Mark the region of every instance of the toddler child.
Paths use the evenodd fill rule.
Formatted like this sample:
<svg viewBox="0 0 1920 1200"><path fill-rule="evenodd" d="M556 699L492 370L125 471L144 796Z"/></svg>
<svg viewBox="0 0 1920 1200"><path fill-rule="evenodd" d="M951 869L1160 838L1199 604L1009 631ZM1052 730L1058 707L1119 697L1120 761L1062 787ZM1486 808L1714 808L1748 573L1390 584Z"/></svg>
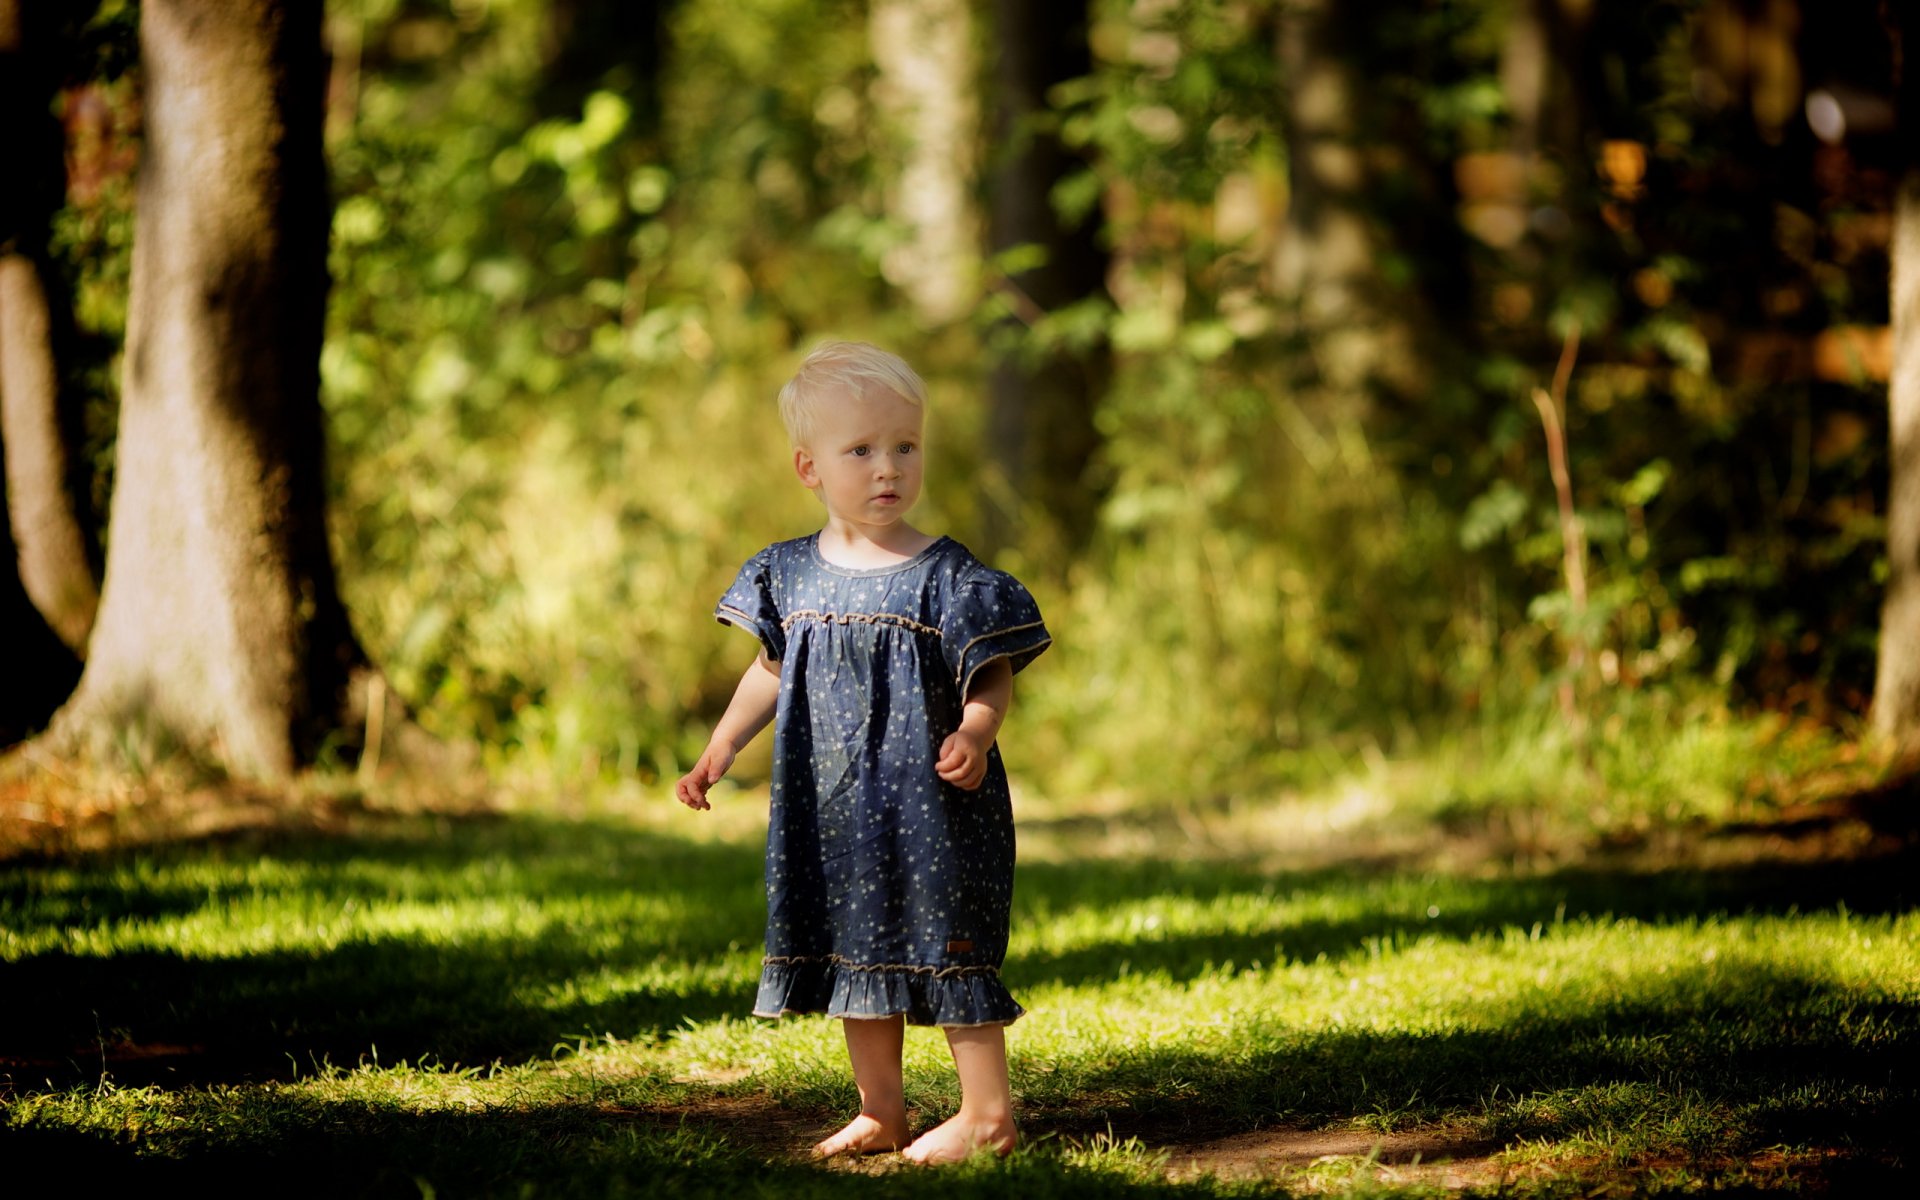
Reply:
<svg viewBox="0 0 1920 1200"><path fill-rule="evenodd" d="M754 1014L819 1013L841 1018L862 1111L814 1149L819 1156L899 1150L918 1163L957 1161L984 1147L1004 1155L1016 1144L1003 1027L1023 1013L998 976L1008 939L1014 844L1009 788L995 740L1011 699L1012 677L1050 641L1033 598L1012 576L987 568L954 539L927 535L904 521L921 489L924 383L902 359L867 344L834 342L811 352L779 395L798 477L826 506L826 524L814 535L773 544L749 559L716 608L717 619L754 633L762 645L698 762L675 786L679 801L700 810L739 752L772 718L775 740L766 864L767 945ZM959 1113L910 1143L902 1086L903 1025L942 1026L962 1085Z"/></svg>

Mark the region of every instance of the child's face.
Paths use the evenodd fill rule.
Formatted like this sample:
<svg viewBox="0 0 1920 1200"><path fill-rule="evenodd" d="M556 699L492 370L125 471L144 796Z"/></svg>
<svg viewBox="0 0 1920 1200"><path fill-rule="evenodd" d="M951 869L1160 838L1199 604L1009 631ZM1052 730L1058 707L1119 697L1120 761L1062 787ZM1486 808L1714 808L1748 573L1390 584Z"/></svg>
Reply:
<svg viewBox="0 0 1920 1200"><path fill-rule="evenodd" d="M831 516L873 532L881 532L900 521L918 498L922 482L922 409L883 387L870 387L860 393L839 398L818 415L808 445L795 449L795 468L802 482L820 497Z"/></svg>

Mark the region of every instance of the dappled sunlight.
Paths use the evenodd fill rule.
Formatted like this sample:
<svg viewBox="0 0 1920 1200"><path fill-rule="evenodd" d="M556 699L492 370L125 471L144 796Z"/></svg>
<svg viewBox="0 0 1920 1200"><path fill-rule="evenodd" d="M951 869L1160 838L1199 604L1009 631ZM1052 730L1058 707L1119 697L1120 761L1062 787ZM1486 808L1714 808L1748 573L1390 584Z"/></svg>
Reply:
<svg viewBox="0 0 1920 1200"><path fill-rule="evenodd" d="M7 289L0 509L0 763L0 1151L20 1179L53 1174L99 1191L411 1195L1102 1197L1911 1191L1920 1055L1920 711L1899 681L1920 650L1897 606L1914 561L1911 296L1920 209L1898 52L1918 18L1891 4L1074 0L329 0L0 2L1 116L23 133L0 255ZM767 861L774 736L746 745L701 812L674 802L672 784L758 700L729 707L755 646L712 608L746 553L821 528L775 396L825 339L872 341L925 378L924 491L907 516L1030 586L1053 646L1014 686L947 695L1006 756L1018 846L1005 962L997 935L1005 864L987 873L992 929L955 899L883 915L866 875L831 886L911 951L834 963L1006 987L1028 1010L1007 1034L1021 1150L926 1174L891 1156L813 1164L806 1147L862 1103L835 1020L753 1018L769 890L818 867L805 808ZM946 1035L911 1028L903 1051L908 1124L924 1131L961 1101ZM880 727L900 697L797 690L768 710ZM877 874L928 869L868 796L839 789L854 799ZM964 660L993 645L932 611L893 616ZM959 791L918 820L965 823Z"/></svg>
<svg viewBox="0 0 1920 1200"><path fill-rule="evenodd" d="M1642 869L1595 863L1546 871L1485 860L1467 872L1332 856L1313 869L1277 870L1245 838L1272 815L1220 810L1212 836L1132 855L1111 844L1081 859L1034 855L1020 866L1007 981L1030 1011L1010 1032L1013 1078L1028 1133L1062 1138L1048 1168L1163 1179L1174 1151L1261 1129L1466 1130L1494 1161L1552 1176L1693 1146L1733 1161L1767 1138L1794 1146L1903 1102L1880 1064L1903 1055L1920 1010L1920 938L1902 859ZM449 1137L621 1139L616 1161L786 1162L855 1101L836 1022L748 1019L762 910L754 788L725 797L737 816L630 809L575 821L524 813L463 818L399 817L332 837L294 831L0 868L0 942L9 984L0 1050L16 1130L76 1147L136 1119L154 1143L190 1154L208 1113L223 1112L262 1153L320 1131L423 1147ZM915 1113L947 1112L957 1100L943 1037L914 1029L906 1041L907 1095ZM1313 840L1350 837L1383 801L1336 787L1292 809ZM1253 1170L1293 1170L1284 1153L1226 1142L1206 1160ZM1108 803L1032 802L1040 821L1121 820Z"/></svg>

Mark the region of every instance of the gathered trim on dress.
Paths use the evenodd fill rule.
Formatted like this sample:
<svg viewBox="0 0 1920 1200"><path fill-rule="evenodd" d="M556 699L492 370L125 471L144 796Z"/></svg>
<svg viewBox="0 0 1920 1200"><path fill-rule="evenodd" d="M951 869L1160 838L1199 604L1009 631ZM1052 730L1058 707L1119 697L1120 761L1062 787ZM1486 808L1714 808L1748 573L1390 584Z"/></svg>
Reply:
<svg viewBox="0 0 1920 1200"><path fill-rule="evenodd" d="M819 962L852 971L897 971L929 974L936 978L956 977L972 974L999 975L999 968L991 965L962 965L943 967L921 964L873 964L859 963L838 954L820 956L765 956L762 965L799 965Z"/></svg>
<svg viewBox="0 0 1920 1200"><path fill-rule="evenodd" d="M1001 982L996 966L937 967L917 964L860 964L836 955L818 956L767 956L752 1014L768 1019L793 1014L816 1014L845 1019L879 1019L902 1016L911 1024L953 1028L1007 1024L1025 1012Z"/></svg>
<svg viewBox="0 0 1920 1200"><path fill-rule="evenodd" d="M781 623L782 630L790 630L794 624L803 619L811 619L826 623L850 624L854 623L889 624L915 632L939 636L940 632L937 628L895 614L879 613L824 612L816 610L797 610L787 615Z"/></svg>

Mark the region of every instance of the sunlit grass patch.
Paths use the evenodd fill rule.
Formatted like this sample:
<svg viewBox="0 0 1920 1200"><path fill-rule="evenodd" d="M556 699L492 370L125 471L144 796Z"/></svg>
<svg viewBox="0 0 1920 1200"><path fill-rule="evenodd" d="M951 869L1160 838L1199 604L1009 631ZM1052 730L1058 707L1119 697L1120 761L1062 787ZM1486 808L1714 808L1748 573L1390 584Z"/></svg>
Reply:
<svg viewBox="0 0 1920 1200"><path fill-rule="evenodd" d="M1550 704L1532 705L1483 728L1469 727L1436 740L1424 754L1418 787L1404 790L1399 807L1446 822L1529 815L1557 838L1762 816L1807 795L1872 786L1889 764L1862 752L1835 729L1773 713L1739 713L1711 694L1691 696L1685 689L1615 689L1586 705L1577 728Z"/></svg>
<svg viewBox="0 0 1920 1200"><path fill-rule="evenodd" d="M798 1156L857 1103L836 1022L747 1018L760 949L759 831L613 813L572 821L523 814L326 835L263 836L17 863L0 868L0 1068L11 1092L2 1138L25 1154L102 1153L113 1177L144 1181L158 1163L242 1175L265 1157L325 1160L313 1177L347 1190L419 1191L414 1181L484 1194L516 1179L559 1192L721 1194L773 1169L784 1195L925 1189L967 1194L1243 1194L1260 1180L1168 1167L1166 1148L1259 1129L1343 1130L1387 1137L1464 1128L1514 1170L1514 1187L1550 1194L1565 1181L1675 1174L1678 1187L1747 1172L1758 1187L1784 1186L1820 1162L1898 1165L1895 1133L1919 1114L1911 1072L1920 1013L1920 925L1899 860L1651 869L1630 866L1397 868L1346 858L1295 871L1197 837L1151 856L1035 857L1021 866L1008 980L1030 1012L1009 1033L1014 1083L1031 1148L1009 1164L983 1164L927 1182L809 1167ZM1289 1191L1422 1193L1433 1177L1340 1159L1269 1174ZM947 1114L959 1099L942 1037L917 1029L907 1038L907 1096L921 1125ZM359 1168L323 1146L357 1146ZM1794 1167L1751 1167L1769 1154Z"/></svg>
<svg viewBox="0 0 1920 1200"><path fill-rule="evenodd" d="M1165 1177L1169 1155L1165 1148L1152 1146L1137 1137L1118 1137L1109 1131L1096 1133L1086 1138L1062 1142L1057 1149L1061 1161L1070 1166L1103 1172L1137 1182L1158 1182Z"/></svg>

